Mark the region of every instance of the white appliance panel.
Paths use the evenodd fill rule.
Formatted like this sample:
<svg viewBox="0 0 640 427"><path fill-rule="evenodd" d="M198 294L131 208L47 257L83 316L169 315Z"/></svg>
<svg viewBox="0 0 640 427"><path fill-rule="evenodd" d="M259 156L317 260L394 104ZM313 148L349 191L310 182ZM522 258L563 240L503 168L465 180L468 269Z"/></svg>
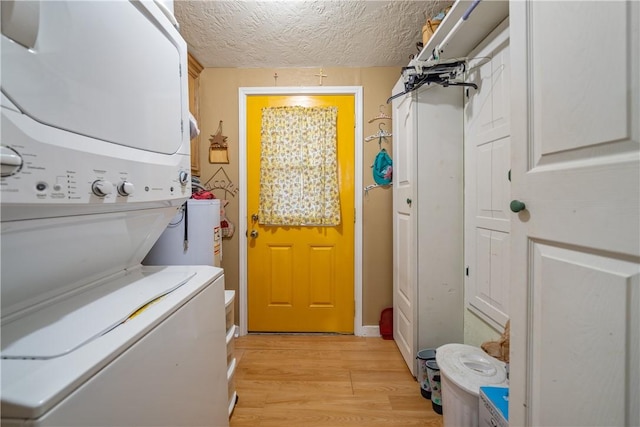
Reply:
<svg viewBox="0 0 640 427"><path fill-rule="evenodd" d="M49 300L77 288L139 264L175 211L174 207L121 213L114 213L24 221L2 222L1 259L2 300L1 304L4 336L4 323L13 313Z"/></svg>
<svg viewBox="0 0 640 427"><path fill-rule="evenodd" d="M67 354L106 333L123 323L138 310L175 290L191 279L196 274L183 272L173 273L165 272L160 281L157 275L143 276L135 280L135 286L128 286L132 279L131 274L92 287L71 297L49 305L17 320L3 324L2 335L2 358L49 359Z"/></svg>
<svg viewBox="0 0 640 427"><path fill-rule="evenodd" d="M224 308L224 277L221 269L209 266L193 267L174 266L170 267L143 267L131 273L126 287L133 295L141 280L155 280L159 288L170 287L173 279L192 276L187 282L125 323L67 355L47 360L2 360L2 415L4 419L28 419L38 426L65 425L105 426L110 425L130 426L137 425L228 425L207 420L226 419L226 350L223 344L225 337ZM117 297L112 304L123 303ZM223 394L220 399L215 398L218 391Z"/></svg>
<svg viewBox="0 0 640 427"><path fill-rule="evenodd" d="M10 152L19 157L22 164L8 176L3 176L0 182L0 193L2 197L2 220L27 219L154 207L167 205L166 200L170 200L176 206L189 196L191 188L189 180L190 162L187 137L183 142L187 152L180 155L165 155L97 140L44 125L3 105L2 111L2 123L3 164L6 152ZM98 181L111 184L111 192L103 196L96 195L93 185ZM128 182L128 194L122 194L120 186Z"/></svg>
<svg viewBox="0 0 640 427"><path fill-rule="evenodd" d="M2 47L2 91L23 112L37 121L47 125L90 137L86 144L93 144L95 139L155 152L168 154L177 152L183 141L183 130L188 133L188 120L184 130L183 121L188 111L181 111L188 92L182 82L181 55L186 55L186 47L183 40L156 6L139 2L89 2L74 1L70 2L30 2L35 6L18 14L12 1L2 7L3 21L20 20L14 25L23 32L16 35L11 26L3 27ZM114 25L120 28L135 28L135 34L128 31L113 31ZM26 38L24 32L31 33Z"/></svg>
<svg viewBox="0 0 640 427"><path fill-rule="evenodd" d="M187 201L186 222L185 221L185 213L182 209L174 216L165 230L151 249L143 261L144 265L206 265L219 266L219 261L215 255L215 245L221 243L216 241L216 227L219 235L220 219L220 200L197 200L191 199ZM187 246L185 249L185 225L187 229Z"/></svg>

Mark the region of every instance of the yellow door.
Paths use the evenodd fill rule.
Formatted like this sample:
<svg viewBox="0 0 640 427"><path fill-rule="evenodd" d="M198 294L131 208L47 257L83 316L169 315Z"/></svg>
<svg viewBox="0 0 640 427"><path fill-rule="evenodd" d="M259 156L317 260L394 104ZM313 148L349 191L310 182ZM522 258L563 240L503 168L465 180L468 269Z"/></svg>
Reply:
<svg viewBox="0 0 640 427"><path fill-rule="evenodd" d="M248 96L247 101L247 226L249 243L247 251L248 289L248 330L255 332L330 332L353 333L354 315L354 205L355 99L353 95L302 96ZM341 223L334 227L286 227L261 225L255 216L259 207L261 132L261 108L277 106L334 106L338 108L337 121L337 150L341 213Z"/></svg>

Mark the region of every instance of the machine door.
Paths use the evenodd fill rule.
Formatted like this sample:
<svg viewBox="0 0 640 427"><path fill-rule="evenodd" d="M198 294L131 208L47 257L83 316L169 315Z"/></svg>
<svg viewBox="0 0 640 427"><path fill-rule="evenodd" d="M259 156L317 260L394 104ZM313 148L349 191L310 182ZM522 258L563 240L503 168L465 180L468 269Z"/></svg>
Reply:
<svg viewBox="0 0 640 427"><path fill-rule="evenodd" d="M182 83L182 60L186 61L186 46L179 34L154 3L132 2L89 2L69 1L41 2L1 1L2 21L2 91L23 113L44 124L93 138L139 149L169 154L175 153L183 142L182 125L186 85Z"/></svg>

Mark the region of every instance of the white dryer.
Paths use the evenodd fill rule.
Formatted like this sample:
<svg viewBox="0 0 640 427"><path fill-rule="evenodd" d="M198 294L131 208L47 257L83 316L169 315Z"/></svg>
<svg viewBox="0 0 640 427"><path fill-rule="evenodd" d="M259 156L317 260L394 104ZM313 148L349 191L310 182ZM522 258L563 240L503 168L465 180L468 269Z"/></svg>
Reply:
<svg viewBox="0 0 640 427"><path fill-rule="evenodd" d="M0 180L1 254L1 426L228 426L225 335L224 272L213 266L141 266L141 261L191 192L190 172L186 45L171 20L170 9L152 1L83 2L5 1L1 5L1 176Z"/></svg>

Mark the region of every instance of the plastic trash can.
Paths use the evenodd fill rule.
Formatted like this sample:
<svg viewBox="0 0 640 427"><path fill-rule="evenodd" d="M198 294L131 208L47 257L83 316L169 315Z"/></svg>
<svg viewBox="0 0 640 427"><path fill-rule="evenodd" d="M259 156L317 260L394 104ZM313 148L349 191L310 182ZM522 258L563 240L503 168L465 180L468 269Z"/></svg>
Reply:
<svg viewBox="0 0 640 427"><path fill-rule="evenodd" d="M426 363L429 360L436 360L436 350L430 348L421 350L417 354L416 358L418 361L418 375L417 379L420 384L421 391L421 395L425 398L431 400L431 388L428 375Z"/></svg>
<svg viewBox="0 0 640 427"><path fill-rule="evenodd" d="M430 386L431 386L431 395L432 407L435 412L442 415L441 383L440 370L436 361L437 360L427 360L426 363Z"/></svg>

